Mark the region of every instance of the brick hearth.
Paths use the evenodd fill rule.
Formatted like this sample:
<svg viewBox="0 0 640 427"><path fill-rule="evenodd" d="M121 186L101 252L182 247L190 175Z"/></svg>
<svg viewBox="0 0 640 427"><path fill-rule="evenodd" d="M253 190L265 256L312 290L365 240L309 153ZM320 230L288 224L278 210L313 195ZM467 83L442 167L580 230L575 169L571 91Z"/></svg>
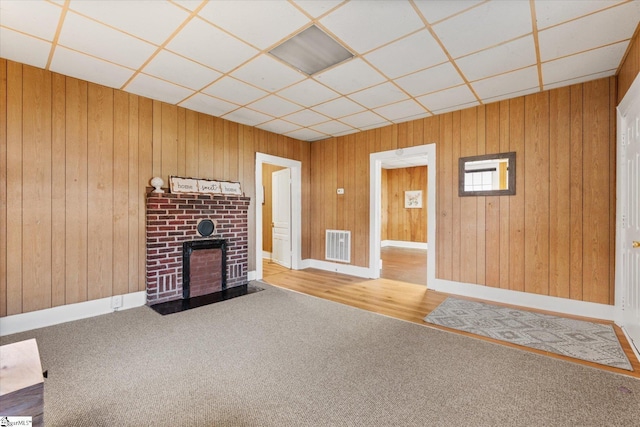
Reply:
<svg viewBox="0 0 640 427"><path fill-rule="evenodd" d="M248 260L248 210L250 201L248 197L217 195L194 195L148 192L147 196L146 217L146 258L147 304L151 305L183 298L182 242L195 240L224 239L227 243L227 271L226 288L230 288L247 284ZM197 227L199 219L211 219L215 224L215 231L211 236L203 237L198 234Z"/></svg>

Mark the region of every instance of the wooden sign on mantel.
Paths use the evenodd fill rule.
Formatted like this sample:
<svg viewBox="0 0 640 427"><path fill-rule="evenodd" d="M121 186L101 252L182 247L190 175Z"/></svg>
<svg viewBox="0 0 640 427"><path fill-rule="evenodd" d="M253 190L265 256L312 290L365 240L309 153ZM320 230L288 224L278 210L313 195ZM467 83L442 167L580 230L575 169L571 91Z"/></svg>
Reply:
<svg viewBox="0 0 640 427"><path fill-rule="evenodd" d="M241 186L239 182L233 182L213 180L189 178L170 176L170 189L171 193L202 194L213 194L236 195L242 196Z"/></svg>

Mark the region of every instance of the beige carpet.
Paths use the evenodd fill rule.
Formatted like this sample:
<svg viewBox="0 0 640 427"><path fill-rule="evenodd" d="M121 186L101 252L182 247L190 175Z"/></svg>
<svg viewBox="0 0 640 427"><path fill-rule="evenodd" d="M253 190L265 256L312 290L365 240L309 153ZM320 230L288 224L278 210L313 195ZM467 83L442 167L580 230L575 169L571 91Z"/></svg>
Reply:
<svg viewBox="0 0 640 427"><path fill-rule="evenodd" d="M630 426L640 420L640 381L627 377L381 316L343 305L261 284L265 291L164 317L144 307L5 337L0 342L4 344L34 337L39 345L43 366L50 374L45 383L45 421L47 426L138 426L142 425L243 426L491 426L545 425L550 426Z"/></svg>

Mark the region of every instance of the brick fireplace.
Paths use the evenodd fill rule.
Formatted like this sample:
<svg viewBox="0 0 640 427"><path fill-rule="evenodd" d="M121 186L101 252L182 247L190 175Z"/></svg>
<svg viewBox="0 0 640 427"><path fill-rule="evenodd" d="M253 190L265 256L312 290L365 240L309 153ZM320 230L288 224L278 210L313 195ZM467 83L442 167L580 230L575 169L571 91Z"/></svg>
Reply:
<svg viewBox="0 0 640 427"><path fill-rule="evenodd" d="M247 284L248 262L248 210L250 201L248 197L224 195L203 195L160 193L153 193L149 191L147 195L146 216L146 272L147 304L151 305L184 298L185 292L183 285L183 258L185 248L189 248L190 255L196 254L191 265L197 276L191 276L196 286L185 293L190 296L200 295ZM197 230L198 222L209 218L216 225L211 236L201 236ZM211 280L211 287L202 281Z"/></svg>

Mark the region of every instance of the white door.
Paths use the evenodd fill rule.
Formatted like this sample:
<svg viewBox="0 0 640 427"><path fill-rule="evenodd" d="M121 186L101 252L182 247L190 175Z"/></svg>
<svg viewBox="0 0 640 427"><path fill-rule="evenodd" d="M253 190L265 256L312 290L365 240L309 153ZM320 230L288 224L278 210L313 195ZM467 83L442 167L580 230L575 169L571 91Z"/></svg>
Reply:
<svg viewBox="0 0 640 427"><path fill-rule="evenodd" d="M621 326L633 342L636 349L640 349L640 77L638 77L628 92L618 108L618 190L617 252L616 269L616 293L620 292L616 299L616 305L622 309L621 318Z"/></svg>
<svg viewBox="0 0 640 427"><path fill-rule="evenodd" d="M272 261L291 269L291 228L290 224L291 206L291 176L290 169L286 168L272 173Z"/></svg>

